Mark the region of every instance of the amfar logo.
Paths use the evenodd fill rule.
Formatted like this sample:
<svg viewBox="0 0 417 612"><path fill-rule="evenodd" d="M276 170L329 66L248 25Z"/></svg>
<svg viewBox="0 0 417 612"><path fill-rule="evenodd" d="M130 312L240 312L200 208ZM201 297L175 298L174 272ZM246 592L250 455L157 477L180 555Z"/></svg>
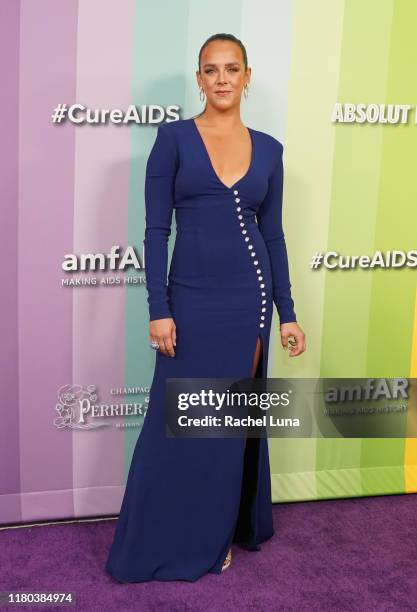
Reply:
<svg viewBox="0 0 417 612"><path fill-rule="evenodd" d="M123 270L132 266L136 269L142 268L134 247L128 246L122 256L121 248L118 244L111 248L110 253L83 253L78 256L72 253L66 254L62 266L63 270L69 272L84 271L89 270L93 271L100 270ZM145 265L144 246L143 247L143 266Z"/></svg>
<svg viewBox="0 0 417 612"><path fill-rule="evenodd" d="M89 384L86 388L80 385L68 384L59 388L57 393L59 402L56 404L55 409L60 415L54 419L53 423L58 428L93 429L109 425L109 423L103 422L96 423L92 422L86 422L85 417L87 415L92 418L120 417L144 415L143 405L139 403L101 404L93 404L97 399L97 387Z"/></svg>

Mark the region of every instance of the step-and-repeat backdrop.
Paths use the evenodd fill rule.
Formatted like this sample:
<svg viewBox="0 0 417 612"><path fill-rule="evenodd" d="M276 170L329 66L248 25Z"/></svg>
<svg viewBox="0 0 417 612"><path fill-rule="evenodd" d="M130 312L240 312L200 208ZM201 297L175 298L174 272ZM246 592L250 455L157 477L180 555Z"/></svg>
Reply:
<svg viewBox="0 0 417 612"><path fill-rule="evenodd" d="M4 524L62 518L112 515L118 512L133 451L146 411L156 352L148 347L148 318L143 255L145 163L156 134L155 122L175 117L188 118L202 110L195 74L200 46L212 33L231 32L245 43L252 75L248 100L242 97L242 118L245 124L274 135L285 144L284 220L296 312L307 339L307 352L293 360L281 346L277 313L271 335L270 377L413 377L417 370L416 252L417 220L417 81L415 77L417 4L411 0L303 0L211 2L178 0L158 7L148 0L36 0L3 0L0 5L2 131L0 140L2 281L1 312L0 522ZM411 492L417 491L417 439L403 436L392 438L269 438L274 502Z"/></svg>

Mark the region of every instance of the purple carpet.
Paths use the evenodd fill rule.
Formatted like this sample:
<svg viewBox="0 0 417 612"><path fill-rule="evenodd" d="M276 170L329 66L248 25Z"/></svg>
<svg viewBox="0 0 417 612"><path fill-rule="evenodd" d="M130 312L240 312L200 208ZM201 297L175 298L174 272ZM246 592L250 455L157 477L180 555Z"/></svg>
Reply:
<svg viewBox="0 0 417 612"><path fill-rule="evenodd" d="M402 495L278 504L274 505L275 536L262 545L262 550L249 552L234 546L232 566L220 575L209 574L194 583L179 581L118 584L103 569L115 526L115 520L0 530L0 591L17 590L75 592L76 604L72 609L109 611L124 610L157 611L164 610L175 611L284 610L378 610L417 610L417 536L415 526L417 511L417 495ZM18 610L64 609L60 607L27 606Z"/></svg>

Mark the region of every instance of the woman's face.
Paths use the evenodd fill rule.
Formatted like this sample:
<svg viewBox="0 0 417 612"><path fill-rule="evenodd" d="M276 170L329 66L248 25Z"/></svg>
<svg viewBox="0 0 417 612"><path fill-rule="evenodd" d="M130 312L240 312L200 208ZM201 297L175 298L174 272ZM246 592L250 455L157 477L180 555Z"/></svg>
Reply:
<svg viewBox="0 0 417 612"><path fill-rule="evenodd" d="M216 40L209 43L202 51L200 65L200 72L197 71L197 79L199 87L203 89L207 97L207 104L221 110L239 105L243 88L246 83L250 80L251 69L245 70L242 51L239 46L231 41Z"/></svg>

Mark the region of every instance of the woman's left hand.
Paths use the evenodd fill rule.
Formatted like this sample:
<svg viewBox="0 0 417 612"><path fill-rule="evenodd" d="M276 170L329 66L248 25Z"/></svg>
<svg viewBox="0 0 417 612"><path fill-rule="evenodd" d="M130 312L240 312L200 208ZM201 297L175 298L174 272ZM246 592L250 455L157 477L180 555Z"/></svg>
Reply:
<svg viewBox="0 0 417 612"><path fill-rule="evenodd" d="M281 338L281 342L284 349L290 349L290 357L294 357L300 355L306 350L305 335L303 331L300 327L297 322L290 322L281 324L280 328ZM294 338L294 341L290 340L290 336Z"/></svg>

